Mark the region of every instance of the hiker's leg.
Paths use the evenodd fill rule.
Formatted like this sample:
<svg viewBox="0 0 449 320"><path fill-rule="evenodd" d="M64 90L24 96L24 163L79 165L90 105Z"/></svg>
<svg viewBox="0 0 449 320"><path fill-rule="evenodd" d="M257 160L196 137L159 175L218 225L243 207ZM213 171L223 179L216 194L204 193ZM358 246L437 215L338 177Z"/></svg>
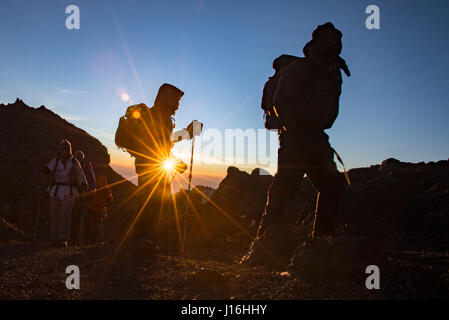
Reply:
<svg viewBox="0 0 449 320"><path fill-rule="evenodd" d="M148 159L141 157L136 157L135 160L135 170L138 176L138 187L142 187L141 193L147 190L148 190L148 186L149 182L155 174L154 165Z"/></svg>
<svg viewBox="0 0 449 320"><path fill-rule="evenodd" d="M171 191L170 186L164 178L160 184L160 186L154 194L155 199L157 203L156 207L158 210L154 212L151 223L155 238L160 240L163 232L163 228L165 228L167 223L167 219L170 220L170 213Z"/></svg>
<svg viewBox="0 0 449 320"><path fill-rule="evenodd" d="M317 199L314 222L313 225L313 235L314 237L322 235L333 235L335 227L335 220L337 216L339 204L344 193L346 185L343 175L338 171L335 163L333 160L333 153L330 149L327 159L322 159L318 165L314 166L307 170L307 173L313 184L319 192Z"/></svg>
<svg viewBox="0 0 449 320"><path fill-rule="evenodd" d="M51 240L53 241L57 240L58 236L59 226L59 218L61 205L61 201L60 200L56 198L50 197L50 205L51 225Z"/></svg>
<svg viewBox="0 0 449 320"><path fill-rule="evenodd" d="M65 199L67 200L63 200L61 207L59 221L59 229L58 240L61 240L66 241L70 240L71 228L71 219L72 211L75 199Z"/></svg>
<svg viewBox="0 0 449 320"><path fill-rule="evenodd" d="M251 244L250 248L247 254L241 259L241 263L252 265L266 265L285 266L290 257L295 244L293 231L286 223L283 213L283 208L287 199L294 197L297 193L302 182L304 173L303 167L298 164L297 146L294 136L287 137L284 135L278 151L278 170L274 177L268 193L267 202L255 239Z"/></svg>
<svg viewBox="0 0 449 320"><path fill-rule="evenodd" d="M289 136L281 140L281 145L278 151L278 169L269 188L266 206L258 232L259 236L268 226L276 226L283 223L283 208L287 199L294 198L298 192L303 180L304 173L304 169L298 162L298 157L296 143L294 136Z"/></svg>

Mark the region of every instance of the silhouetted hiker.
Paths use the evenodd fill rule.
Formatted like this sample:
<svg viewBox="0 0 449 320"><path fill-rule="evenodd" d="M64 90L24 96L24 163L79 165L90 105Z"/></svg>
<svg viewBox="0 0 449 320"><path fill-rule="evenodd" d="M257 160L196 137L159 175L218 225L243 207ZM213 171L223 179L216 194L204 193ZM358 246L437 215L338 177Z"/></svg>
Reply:
<svg viewBox="0 0 449 320"><path fill-rule="evenodd" d="M282 72L273 97L273 104L279 117L280 147L278 151L278 168L269 190L266 207L259 226L256 238L253 242L247 255L242 258L242 263L255 264L271 264L288 259L292 249L290 242L294 242L294 238L286 225L283 209L286 200L295 196L299 190L305 172L319 191L313 226L313 237L334 234L334 220L337 214L339 202L344 192L345 184L343 176L337 169L333 159L334 151L328 142L328 136L324 131L332 126L338 114L342 80L340 68L349 76L349 71L343 59L339 57L342 46L341 39L342 33L329 22L320 26L312 33L312 39L303 49L305 58L293 59Z"/></svg>
<svg viewBox="0 0 449 320"><path fill-rule="evenodd" d="M51 236L56 245L62 245L66 246L71 234L71 221L72 209L76 198L80 193L84 193L87 189L87 181L79 162L72 155L71 143L65 139L60 142L58 155L49 162L47 166L43 169L43 173L49 176L51 180L48 190L50 196L51 216Z"/></svg>
<svg viewBox="0 0 449 320"><path fill-rule="evenodd" d="M86 213L83 217L83 221L84 225L83 230L83 240L87 240L89 243L93 243L100 238L102 243L104 240L104 223L107 217L107 204L113 201L113 196L110 188L108 185L106 176L97 176L97 190L93 194L88 204Z"/></svg>
<svg viewBox="0 0 449 320"><path fill-rule="evenodd" d="M81 195L76 200L72 213L72 224L71 241L75 244L81 240L80 236L82 232L83 222L84 217L87 212L87 205L91 198L96 188L96 181L95 176L91 162L87 160L84 151L79 150L74 153L74 157L78 160L80 164L87 181L88 189L88 193Z"/></svg>
<svg viewBox="0 0 449 320"><path fill-rule="evenodd" d="M87 160L84 152L80 150L79 150L74 153L74 157L79 161L81 168L82 168L87 180L88 187L88 191L90 192L94 192L96 188L96 181L92 163L91 161Z"/></svg>
<svg viewBox="0 0 449 320"><path fill-rule="evenodd" d="M171 138L173 133L174 123L173 117L179 106L179 102L184 93L173 85L163 84L159 89L153 107L149 108L144 104L135 105L128 108L125 116L120 119L115 138L116 145L127 150L135 159L135 168L138 175L138 183L142 205L149 195L150 199L146 205L146 209L141 213L135 228L135 237L146 238L155 231L156 224L161 218L162 212L170 196L170 176L164 168L165 160L172 159L171 152L174 142ZM186 165L176 159L173 163L173 171L180 173L185 171Z"/></svg>

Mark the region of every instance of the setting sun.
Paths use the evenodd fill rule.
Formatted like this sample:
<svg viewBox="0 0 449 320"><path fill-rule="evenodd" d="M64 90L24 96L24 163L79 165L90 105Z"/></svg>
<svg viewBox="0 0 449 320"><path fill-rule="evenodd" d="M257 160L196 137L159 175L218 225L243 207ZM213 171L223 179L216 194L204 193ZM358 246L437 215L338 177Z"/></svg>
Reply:
<svg viewBox="0 0 449 320"><path fill-rule="evenodd" d="M169 159L168 159L163 162L163 166L164 170L170 172L174 170L175 165L173 160Z"/></svg>

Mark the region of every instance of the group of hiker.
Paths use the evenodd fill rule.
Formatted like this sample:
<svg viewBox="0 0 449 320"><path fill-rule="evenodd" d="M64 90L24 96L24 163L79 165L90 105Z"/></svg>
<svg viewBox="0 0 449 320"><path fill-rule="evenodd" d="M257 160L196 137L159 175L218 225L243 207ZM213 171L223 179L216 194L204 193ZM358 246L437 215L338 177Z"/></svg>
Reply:
<svg viewBox="0 0 449 320"><path fill-rule="evenodd" d="M83 151L76 151L73 155L71 142L64 138L60 143L56 156L43 168L42 173L48 180L49 185L47 191L50 198L50 238L56 246L65 246L78 244L82 241L93 243L97 241L102 241L104 237L103 230L104 221L107 215L107 203L113 201L113 197L105 176L96 176L91 162L87 160Z"/></svg>
<svg viewBox="0 0 449 320"><path fill-rule="evenodd" d="M345 189L345 179L337 169L334 159L335 150L331 147L328 136L324 131L332 126L338 115L342 81L341 70L350 77L348 66L340 56L342 48L342 33L329 22L317 27L312 34L312 39L303 48L304 57L281 55L273 61L274 74L265 85L262 100L262 108L265 114L265 128L278 131L280 143L278 154L278 168L268 192L266 206L261 218L256 236L247 255L242 258L241 263L257 264L266 262L279 252L278 247L287 241L286 220L283 214L284 204L296 195L306 174L319 192L313 225L312 237L331 236L335 231L335 221L339 204ZM173 145L174 116L184 92L172 85L163 83L151 108L143 104L131 106L120 120L115 139L116 145L130 153L135 159L135 166L138 177L138 188L144 195L146 209L136 218L137 237L149 238L155 233L166 194L171 182L167 176L161 175L159 169L166 158L170 158ZM70 220L75 199L84 199L78 195L93 193L92 178L87 179L90 171L88 166L81 167L79 160L71 155L70 143L64 139L60 146L60 154L47 165L48 173L52 173L53 183L50 189L52 208L52 234L62 241L70 238ZM176 172L183 173L186 165L177 163ZM72 173L80 189L73 188ZM86 200L77 200L81 207L86 207ZM53 221L59 216L59 224Z"/></svg>

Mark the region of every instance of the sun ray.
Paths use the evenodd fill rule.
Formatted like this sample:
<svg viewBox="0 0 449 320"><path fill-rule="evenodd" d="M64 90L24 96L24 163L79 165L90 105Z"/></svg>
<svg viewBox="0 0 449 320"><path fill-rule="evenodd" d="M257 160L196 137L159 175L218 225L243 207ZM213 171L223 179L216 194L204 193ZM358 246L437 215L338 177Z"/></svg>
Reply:
<svg viewBox="0 0 449 320"><path fill-rule="evenodd" d="M230 221L243 232L243 233L251 238L253 237L251 233L247 230L233 218L222 208L216 203L212 199L197 188L198 193L205 199L213 206L226 218ZM180 176L181 178L185 179L184 177Z"/></svg>
<svg viewBox="0 0 449 320"><path fill-rule="evenodd" d="M151 198L156 190L159 184L163 177L163 175L160 175L156 183L153 187L150 193L147 197L144 203L137 214L136 215L133 221L129 227L127 229L119 244L114 252L112 256L111 261L113 261L131 232L140 217L140 216ZM147 180L147 184L151 183L150 179L148 182Z"/></svg>
<svg viewBox="0 0 449 320"><path fill-rule="evenodd" d="M179 221L179 216L177 206L175 194L171 193L171 198L173 205L174 210L176 227L178 239L179 244L179 248L181 248L182 244L182 240L181 231Z"/></svg>
<svg viewBox="0 0 449 320"><path fill-rule="evenodd" d="M193 210L195 215L206 234L209 234L209 232L206 225L203 220L202 220L198 210L194 204L193 203L186 191L183 188L182 192L185 194L185 198L190 206ZM184 214L187 215L187 214L188 213Z"/></svg>

